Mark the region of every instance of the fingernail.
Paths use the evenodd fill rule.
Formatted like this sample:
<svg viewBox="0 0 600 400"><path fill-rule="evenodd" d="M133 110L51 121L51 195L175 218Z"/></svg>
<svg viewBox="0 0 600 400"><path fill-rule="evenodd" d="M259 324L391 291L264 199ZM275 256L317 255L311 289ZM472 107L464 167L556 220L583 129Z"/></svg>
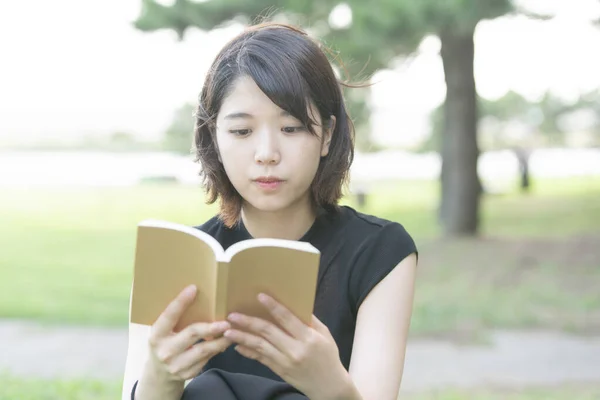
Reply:
<svg viewBox="0 0 600 400"><path fill-rule="evenodd" d="M187 286L184 290L184 294L186 295L190 295L194 294L196 290L196 286L192 284L192 285Z"/></svg>
<svg viewBox="0 0 600 400"><path fill-rule="evenodd" d="M229 328L229 323L228 323L224 321L220 321L222 322L217 322L212 324L213 329L218 330L224 330Z"/></svg>
<svg viewBox="0 0 600 400"><path fill-rule="evenodd" d="M232 321L239 321L240 319L240 315L236 313L233 313L228 315L228 319Z"/></svg>
<svg viewBox="0 0 600 400"><path fill-rule="evenodd" d="M264 303L268 302L270 298L266 294L260 293L258 296L258 300L263 303Z"/></svg>

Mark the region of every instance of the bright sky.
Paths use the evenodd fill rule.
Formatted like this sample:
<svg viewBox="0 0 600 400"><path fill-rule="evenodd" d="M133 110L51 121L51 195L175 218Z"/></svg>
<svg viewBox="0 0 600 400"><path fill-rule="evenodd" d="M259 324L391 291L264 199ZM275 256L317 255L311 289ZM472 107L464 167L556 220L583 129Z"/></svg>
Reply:
<svg viewBox="0 0 600 400"><path fill-rule="evenodd" d="M171 32L144 34L132 28L130 22L137 14L141 0L53 0L21 0L12 2L0 2L0 107L0 136L28 140L34 138L72 138L85 133L108 133L121 129L149 138L157 137L167 126L174 110L185 101L195 101L205 72L214 55L227 39L239 31L235 28L207 34L196 31L190 32L185 42L178 43ZM600 30L589 25L589 18L600 17L600 2L593 0L526 0L540 11L556 12L558 16L550 22L532 21L522 18L505 18L480 24L476 34L476 77L479 93L488 98L498 97L511 88L533 99L549 88L568 98L580 92L600 87L600 58L598 54ZM374 91L374 101L377 108L374 127L378 137L393 142L408 143L426 130L427 112L442 101L445 88L437 38L429 38L422 43L420 56L401 72L379 73Z"/></svg>

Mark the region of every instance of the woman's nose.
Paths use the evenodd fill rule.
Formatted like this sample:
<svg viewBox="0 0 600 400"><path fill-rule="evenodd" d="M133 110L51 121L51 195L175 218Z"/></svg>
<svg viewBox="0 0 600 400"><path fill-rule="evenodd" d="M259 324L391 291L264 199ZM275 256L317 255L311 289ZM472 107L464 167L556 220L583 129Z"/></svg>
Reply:
<svg viewBox="0 0 600 400"><path fill-rule="evenodd" d="M278 164L280 160L280 153L277 139L276 134L265 129L264 131L259 133L259 135L256 135L257 139L256 149L255 156L255 161L259 164Z"/></svg>

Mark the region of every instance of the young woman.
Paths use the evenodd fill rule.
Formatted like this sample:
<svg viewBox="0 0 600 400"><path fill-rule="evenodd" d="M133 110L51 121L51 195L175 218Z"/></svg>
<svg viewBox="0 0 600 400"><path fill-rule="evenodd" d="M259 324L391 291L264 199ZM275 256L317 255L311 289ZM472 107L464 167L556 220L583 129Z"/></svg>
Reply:
<svg viewBox="0 0 600 400"><path fill-rule="evenodd" d="M193 324L180 332L173 332L174 325L197 293L194 287L185 288L150 329L130 325L130 343L123 394L124 399L148 400L159 399L227 399L396 400L401 382L407 335L412 309L417 253L414 241L400 224L360 213L347 206L338 206L353 157L353 132L340 87L330 63L319 45L297 28L277 24L263 24L250 28L227 44L217 57L208 74L199 101L195 134L195 145L210 202L220 201L220 213L197 228L209 233L226 248L240 240L263 237L308 241L322 252L312 324L306 325L273 299L262 295L260 299L284 329L247 315L229 315L226 321Z"/></svg>

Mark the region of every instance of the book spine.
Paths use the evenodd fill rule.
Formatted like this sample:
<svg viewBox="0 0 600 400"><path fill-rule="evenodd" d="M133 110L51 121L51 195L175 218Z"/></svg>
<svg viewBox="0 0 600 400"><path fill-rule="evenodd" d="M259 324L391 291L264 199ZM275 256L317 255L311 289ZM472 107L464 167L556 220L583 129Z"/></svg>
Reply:
<svg viewBox="0 0 600 400"><path fill-rule="evenodd" d="M220 321L225 320L227 316L227 290L228 286L229 264L226 262L218 262L217 267L217 281L216 288L215 311L215 320Z"/></svg>

